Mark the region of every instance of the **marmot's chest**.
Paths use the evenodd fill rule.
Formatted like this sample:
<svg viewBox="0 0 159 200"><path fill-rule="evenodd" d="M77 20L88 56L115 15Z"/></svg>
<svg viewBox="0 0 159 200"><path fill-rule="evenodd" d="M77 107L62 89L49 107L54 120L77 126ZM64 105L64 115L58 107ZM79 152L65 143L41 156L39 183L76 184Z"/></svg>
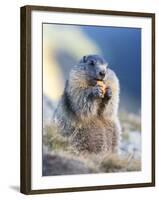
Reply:
<svg viewBox="0 0 159 200"><path fill-rule="evenodd" d="M75 133L72 138L72 142L75 147L81 152L82 151L87 151L93 153L98 153L104 151L108 151L106 152L112 151L111 146L112 148L112 144L113 136L111 127L113 128L111 124L111 126L104 122L97 119L95 120L93 122L93 120L88 123L88 122L79 126L79 128L76 127L76 129Z"/></svg>

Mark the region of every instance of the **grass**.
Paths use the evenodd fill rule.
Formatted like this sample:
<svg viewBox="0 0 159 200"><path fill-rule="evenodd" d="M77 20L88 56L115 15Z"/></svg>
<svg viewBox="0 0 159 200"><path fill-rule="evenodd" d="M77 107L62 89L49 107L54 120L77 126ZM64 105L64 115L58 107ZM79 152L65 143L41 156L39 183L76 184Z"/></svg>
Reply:
<svg viewBox="0 0 159 200"><path fill-rule="evenodd" d="M43 149L45 149L44 154L47 153L57 155L62 157L66 159L74 159L75 161L79 161L83 163L92 173L100 173L107 172L105 173L116 172L137 171L141 171L141 156L137 158L134 155L134 153L129 153L117 155L118 154L103 154L103 153L96 155L98 154L87 153L83 154L79 152L72 146L69 138L68 137L64 137L58 133L58 131L55 125L53 124L46 124L43 130ZM124 113L120 113L120 118L122 126L122 142L129 143L129 135L130 135L132 131L137 131L140 135L141 129L140 122L140 118L139 116L131 115L127 115Z"/></svg>

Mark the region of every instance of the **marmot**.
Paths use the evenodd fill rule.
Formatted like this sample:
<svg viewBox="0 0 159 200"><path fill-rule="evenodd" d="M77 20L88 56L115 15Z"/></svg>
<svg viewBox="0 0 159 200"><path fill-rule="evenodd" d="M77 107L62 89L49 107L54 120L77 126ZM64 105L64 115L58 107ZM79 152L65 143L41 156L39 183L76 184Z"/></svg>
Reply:
<svg viewBox="0 0 159 200"><path fill-rule="evenodd" d="M63 94L55 111L53 119L55 123L58 127L59 131L62 135L70 137L72 144L76 147L79 152L83 152L83 151L92 153L105 152L111 152L113 153L118 151L119 141L121 129L118 117L119 91L119 82L117 77L113 71L109 68L107 63L101 56L95 55L90 55L82 57L78 64L74 66L70 72L69 78L66 82L65 88Z"/></svg>

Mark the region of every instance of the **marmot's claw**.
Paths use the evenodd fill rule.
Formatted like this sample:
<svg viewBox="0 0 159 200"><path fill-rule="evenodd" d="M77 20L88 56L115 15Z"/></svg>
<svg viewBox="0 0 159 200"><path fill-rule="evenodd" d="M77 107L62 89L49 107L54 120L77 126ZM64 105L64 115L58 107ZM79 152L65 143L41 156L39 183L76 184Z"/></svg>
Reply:
<svg viewBox="0 0 159 200"><path fill-rule="evenodd" d="M107 100L111 99L112 95L112 89L110 87L106 88L106 90L105 97L103 97Z"/></svg>
<svg viewBox="0 0 159 200"><path fill-rule="evenodd" d="M95 97L103 98L104 96L103 91L101 86L97 85L93 88L93 93Z"/></svg>

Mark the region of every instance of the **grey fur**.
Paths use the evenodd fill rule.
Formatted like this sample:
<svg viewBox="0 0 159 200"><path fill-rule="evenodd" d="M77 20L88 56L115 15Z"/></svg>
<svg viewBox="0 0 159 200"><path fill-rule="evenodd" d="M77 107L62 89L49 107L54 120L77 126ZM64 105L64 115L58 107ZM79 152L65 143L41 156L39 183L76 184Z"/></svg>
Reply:
<svg viewBox="0 0 159 200"><path fill-rule="evenodd" d="M78 64L71 70L70 75L65 87L64 92L56 110L54 114L54 121L57 125L59 127L59 131L62 135L70 137L74 146L81 152L89 152L94 153L103 152L117 152L118 150L120 134L121 130L120 125L118 118L119 90L119 82L117 77L113 71L108 68L107 64L104 59L99 56L95 55L90 55L88 56L84 56ZM108 89L103 99L101 94L102 92L100 85L95 84L97 80L102 80L106 85ZM105 77L100 77L99 75L101 70L105 72Z"/></svg>

